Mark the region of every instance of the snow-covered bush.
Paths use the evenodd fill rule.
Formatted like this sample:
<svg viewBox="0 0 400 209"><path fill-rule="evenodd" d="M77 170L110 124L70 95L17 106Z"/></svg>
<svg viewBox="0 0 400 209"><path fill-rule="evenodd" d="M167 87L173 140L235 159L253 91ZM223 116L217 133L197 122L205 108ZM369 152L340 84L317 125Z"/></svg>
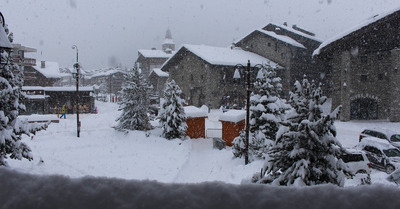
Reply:
<svg viewBox="0 0 400 209"><path fill-rule="evenodd" d="M125 81L122 91L121 89L122 97L119 103L119 110L123 110L121 116L117 119L118 123L115 128L118 130L148 130L152 128L149 122L148 112L149 108L149 99L148 92L149 88L136 64L135 64L133 69L125 75Z"/></svg>
<svg viewBox="0 0 400 209"><path fill-rule="evenodd" d="M187 128L186 117L183 106L185 100L181 98L182 92L178 85L172 80L166 84L166 87L164 91L164 101L161 105L159 116L161 125L163 130L162 136L168 139L179 138L183 139L185 137Z"/></svg>
<svg viewBox="0 0 400 209"><path fill-rule="evenodd" d="M30 160L32 160L31 150L25 143L21 142L22 135L24 134L29 136L36 133L38 131L47 128L48 124L30 124L26 121L23 121L18 118L19 111L25 110L25 106L19 102L23 96L21 89L23 82L23 67L21 70L18 65L13 64L11 56L12 52L9 55L6 51L1 51L0 86L0 166L7 166L6 158L8 158L21 160L23 158ZM5 31L9 38L10 42L12 42L12 33L8 34L7 25Z"/></svg>
<svg viewBox="0 0 400 209"><path fill-rule="evenodd" d="M294 93L290 93L290 103L294 109L293 114L290 115L279 130L277 135L277 139L275 143L268 153L265 165L261 173L258 173L253 176L253 182L273 184L274 185L284 185L288 186L295 185L301 186L331 183L336 185L343 186L345 178L345 166L340 157L343 149L340 143L336 138L336 130L334 125L334 121L340 110L340 106L331 113L323 116L321 106L326 102L327 98L322 95L321 88L309 83L304 77L302 84L296 80Z"/></svg>

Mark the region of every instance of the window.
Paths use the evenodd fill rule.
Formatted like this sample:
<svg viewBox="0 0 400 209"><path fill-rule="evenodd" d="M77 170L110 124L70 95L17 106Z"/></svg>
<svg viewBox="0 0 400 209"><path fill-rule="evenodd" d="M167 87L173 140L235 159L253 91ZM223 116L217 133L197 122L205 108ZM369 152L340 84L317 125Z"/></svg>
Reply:
<svg viewBox="0 0 400 209"><path fill-rule="evenodd" d="M204 75L201 75L201 80L204 80Z"/></svg>
<svg viewBox="0 0 400 209"><path fill-rule="evenodd" d="M191 81L194 81L194 78L192 73L191 76Z"/></svg>
<svg viewBox="0 0 400 209"><path fill-rule="evenodd" d="M277 41L275 44L275 51L279 51L279 45Z"/></svg>
<svg viewBox="0 0 400 209"><path fill-rule="evenodd" d="M361 82L363 82L367 81L367 75L361 75L361 80L360 78Z"/></svg>
<svg viewBox="0 0 400 209"><path fill-rule="evenodd" d="M281 53L281 58L284 59L285 59L286 56L285 53Z"/></svg>
<svg viewBox="0 0 400 209"><path fill-rule="evenodd" d="M383 80L383 74L378 74L378 80Z"/></svg>
<svg viewBox="0 0 400 209"><path fill-rule="evenodd" d="M271 43L269 41L267 44L268 47L271 47Z"/></svg>

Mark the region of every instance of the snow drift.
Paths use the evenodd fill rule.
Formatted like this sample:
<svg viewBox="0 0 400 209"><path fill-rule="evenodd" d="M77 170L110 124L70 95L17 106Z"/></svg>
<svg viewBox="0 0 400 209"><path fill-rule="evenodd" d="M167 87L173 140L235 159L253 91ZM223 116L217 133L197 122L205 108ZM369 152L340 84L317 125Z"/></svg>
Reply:
<svg viewBox="0 0 400 209"><path fill-rule="evenodd" d="M0 168L0 208L7 208L130 208L221 208L305 208L309 209L318 208L333 209L340 208L398 208L400 201L399 195L400 187L379 184L368 186L362 186L342 188L331 185L325 185L301 188L289 187L278 187L250 184L235 185L218 182L209 182L197 184L169 184L152 181L124 180L112 178L102 178L88 177L73 179L61 175L39 176L19 173L7 168Z"/></svg>

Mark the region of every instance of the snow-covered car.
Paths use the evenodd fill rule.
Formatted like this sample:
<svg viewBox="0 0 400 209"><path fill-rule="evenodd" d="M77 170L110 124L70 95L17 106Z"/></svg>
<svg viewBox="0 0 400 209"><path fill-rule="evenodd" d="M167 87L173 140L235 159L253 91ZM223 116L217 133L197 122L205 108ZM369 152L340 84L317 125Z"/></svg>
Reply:
<svg viewBox="0 0 400 209"><path fill-rule="evenodd" d="M371 172L371 164L367 157L367 156L364 151L359 150L355 149L347 149L345 153L342 154L341 158L346 165L350 168L353 174L363 173L370 174Z"/></svg>
<svg viewBox="0 0 400 209"><path fill-rule="evenodd" d="M366 129L362 131L359 137L359 141L360 143L362 139L366 137L374 137L386 140L392 144L394 146L398 148L400 148L400 133L393 131L385 129L380 129L374 128L376 129Z"/></svg>
<svg viewBox="0 0 400 209"><path fill-rule="evenodd" d="M384 171L389 174L400 167L400 150L395 147L391 144L388 141L373 137L363 137L362 141L354 148L365 151L367 157L371 164L371 168L373 168Z"/></svg>

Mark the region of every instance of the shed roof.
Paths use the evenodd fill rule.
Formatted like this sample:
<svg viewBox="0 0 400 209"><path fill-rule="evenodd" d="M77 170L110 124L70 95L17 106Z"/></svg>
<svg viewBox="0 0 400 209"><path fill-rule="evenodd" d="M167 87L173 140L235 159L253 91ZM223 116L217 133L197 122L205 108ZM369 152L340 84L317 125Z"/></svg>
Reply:
<svg viewBox="0 0 400 209"><path fill-rule="evenodd" d="M194 106L185 106L184 108L185 114L187 118L196 118L207 117L207 112L206 112L203 110Z"/></svg>
<svg viewBox="0 0 400 209"><path fill-rule="evenodd" d="M245 120L246 112L245 110L229 110L221 115L219 119L221 121L233 122L236 123L240 121Z"/></svg>

